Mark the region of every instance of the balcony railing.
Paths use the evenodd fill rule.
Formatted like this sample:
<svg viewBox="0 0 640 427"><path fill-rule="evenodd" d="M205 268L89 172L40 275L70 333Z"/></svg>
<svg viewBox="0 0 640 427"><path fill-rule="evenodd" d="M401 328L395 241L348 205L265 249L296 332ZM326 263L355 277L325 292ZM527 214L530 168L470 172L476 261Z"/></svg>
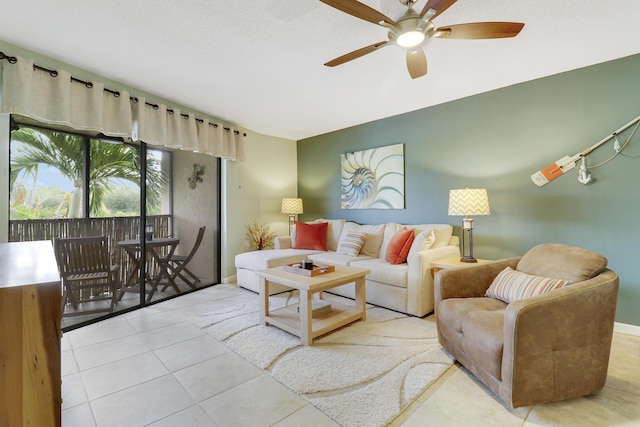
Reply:
<svg viewBox="0 0 640 427"><path fill-rule="evenodd" d="M126 275L131 266L131 261L124 250L117 245L118 241L138 238L140 229L140 217L106 217L104 218L81 218L14 220L9 220L9 241L14 242L42 240L51 240L55 238L98 236L104 235L108 237L112 263L120 266L119 277L120 286L124 283ZM154 224L154 237L168 237L171 232L171 215L166 215L147 216L146 224ZM147 257L148 271L153 274L155 266L150 257Z"/></svg>

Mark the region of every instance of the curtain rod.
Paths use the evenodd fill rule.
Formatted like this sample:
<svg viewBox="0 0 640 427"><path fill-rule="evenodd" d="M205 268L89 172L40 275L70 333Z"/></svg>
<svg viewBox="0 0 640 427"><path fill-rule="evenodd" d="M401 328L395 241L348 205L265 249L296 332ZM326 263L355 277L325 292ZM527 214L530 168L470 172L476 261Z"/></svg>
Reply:
<svg viewBox="0 0 640 427"><path fill-rule="evenodd" d="M58 77L58 71L46 68L38 65L34 63L33 67L35 69L49 73L53 77ZM14 64L17 62L17 58L13 56L9 56L0 50L0 61L4 60L6 59L10 64ZM93 88L93 83L79 79L75 77L71 76L71 81L83 84L88 88ZM120 92L109 89L105 87L103 90L114 95L116 97L120 97ZM145 104L150 106L157 110L160 107L156 104L145 101ZM138 103L138 98L131 96L130 100L135 103ZM167 108L167 112L170 114L174 114L174 109ZM196 121L200 123L204 123L204 119L195 118ZM219 127L219 125L214 123L208 123L215 128ZM181 113L181 116L185 118L189 118L189 115ZM231 129L227 127L223 127L224 130L231 131ZM240 135L239 131L235 130L234 132L236 135ZM246 137L246 132L241 135Z"/></svg>

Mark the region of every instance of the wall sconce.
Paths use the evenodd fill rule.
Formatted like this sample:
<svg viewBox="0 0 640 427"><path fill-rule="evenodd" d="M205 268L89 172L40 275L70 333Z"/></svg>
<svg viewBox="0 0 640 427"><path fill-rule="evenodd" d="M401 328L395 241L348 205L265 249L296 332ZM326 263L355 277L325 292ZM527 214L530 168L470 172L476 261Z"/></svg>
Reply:
<svg viewBox="0 0 640 427"><path fill-rule="evenodd" d="M154 224L150 223L145 225L145 239L148 241L152 241L154 233Z"/></svg>
<svg viewBox="0 0 640 427"><path fill-rule="evenodd" d="M449 206L448 211L448 215L460 215L465 216L462 221L462 255L461 262L475 263L477 260L473 255L473 243L472 239L473 219L468 215L489 215L490 211L488 197L486 189L467 189L462 189L450 190ZM465 249L465 234L468 234L469 248L469 254L467 255Z"/></svg>
<svg viewBox="0 0 640 427"><path fill-rule="evenodd" d="M293 226L295 225L295 215L303 213L303 204L301 198L282 198L281 213L289 215L289 233L291 236Z"/></svg>
<svg viewBox="0 0 640 427"><path fill-rule="evenodd" d="M188 178L189 186L190 189L195 189L197 185L197 183L201 183L203 182L202 175L204 175L204 166L196 164L194 164L193 167L193 175Z"/></svg>

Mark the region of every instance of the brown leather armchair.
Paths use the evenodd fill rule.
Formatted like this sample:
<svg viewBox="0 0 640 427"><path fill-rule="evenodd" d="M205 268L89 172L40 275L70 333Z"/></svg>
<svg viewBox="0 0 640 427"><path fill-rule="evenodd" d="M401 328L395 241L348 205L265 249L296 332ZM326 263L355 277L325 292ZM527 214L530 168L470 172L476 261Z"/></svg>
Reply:
<svg viewBox="0 0 640 427"><path fill-rule="evenodd" d="M517 407L567 399L596 393L604 387L609 361L619 282L617 274L606 268L607 260L604 256L584 249L558 244L542 244L533 248L521 258L513 258L444 270L437 275L435 282L436 311L439 343L457 360L509 405ZM486 297L485 293L496 277L507 265L515 270L533 275L572 281L569 285L535 296L507 303L498 299Z"/></svg>

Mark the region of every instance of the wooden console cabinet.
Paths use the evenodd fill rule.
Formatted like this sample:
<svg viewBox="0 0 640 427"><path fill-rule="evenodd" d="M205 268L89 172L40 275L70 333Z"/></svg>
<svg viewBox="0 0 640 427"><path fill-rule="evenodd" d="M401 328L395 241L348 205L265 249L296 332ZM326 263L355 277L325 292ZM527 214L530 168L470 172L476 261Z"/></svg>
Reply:
<svg viewBox="0 0 640 427"><path fill-rule="evenodd" d="M61 326L61 290L59 274L51 241L0 243L0 427L31 426L61 426L61 363L60 348Z"/></svg>

